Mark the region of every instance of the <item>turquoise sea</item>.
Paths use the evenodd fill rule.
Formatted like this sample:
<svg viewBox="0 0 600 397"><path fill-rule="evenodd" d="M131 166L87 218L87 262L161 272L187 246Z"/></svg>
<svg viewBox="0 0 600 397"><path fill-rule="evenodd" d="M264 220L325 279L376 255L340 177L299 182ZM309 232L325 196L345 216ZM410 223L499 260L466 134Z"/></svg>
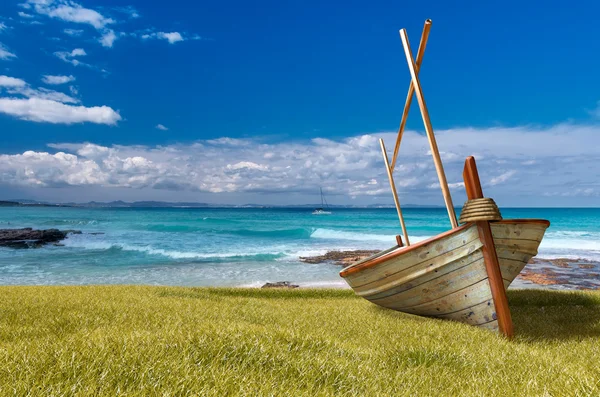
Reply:
<svg viewBox="0 0 600 397"><path fill-rule="evenodd" d="M143 284L211 286L259 286L268 281L290 280L303 286L344 286L344 282L338 275L340 267L328 264L307 264L299 261L298 257L320 254L330 250L385 249L395 244L394 236L400 231L395 209L334 209L332 215L311 215L312 209L248 208L230 209L198 208L101 208L7 207L0 209L0 228L19 227L73 229L81 230L83 234L70 236L62 246L49 246L37 249L17 250L0 247L0 285L63 284ZM525 209L501 209L504 218L545 218L552 222L541 247L539 256L548 258L565 257L600 261L600 209L529 208ZM421 240L449 229L449 222L444 208L422 209L404 209L411 243Z"/></svg>

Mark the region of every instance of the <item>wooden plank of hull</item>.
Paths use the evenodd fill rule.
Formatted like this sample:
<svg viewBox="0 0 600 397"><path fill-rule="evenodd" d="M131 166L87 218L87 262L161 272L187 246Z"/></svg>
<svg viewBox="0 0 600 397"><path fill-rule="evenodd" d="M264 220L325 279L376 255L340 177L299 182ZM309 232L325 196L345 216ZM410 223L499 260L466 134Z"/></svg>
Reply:
<svg viewBox="0 0 600 397"><path fill-rule="evenodd" d="M421 304L409 307L404 307L404 302L400 302L386 306L393 309L413 314L428 316L436 316L448 314L468 308L478 304L484 301L492 299L488 278L485 278L470 286L455 291L449 294L431 301L426 302Z"/></svg>
<svg viewBox="0 0 600 397"><path fill-rule="evenodd" d="M457 273L448 274L464 267L468 267L478 260L482 259L482 252L478 250L467 256L448 263L442 267L426 273L419 277L404 283L399 283L395 277L390 277L390 283L385 286L385 291L369 294L369 291L362 292L359 288L355 289L356 293L374 302L387 297L409 291L416 291L431 290L431 282L440 279L446 280L457 277Z"/></svg>
<svg viewBox="0 0 600 397"><path fill-rule="evenodd" d="M490 223L498 257L502 278L510 284L522 270L533 256L537 255L539 245L543 238L545 231L548 226L548 223L525 223L520 220L515 220L512 224L510 219L497 223Z"/></svg>
<svg viewBox="0 0 600 397"><path fill-rule="evenodd" d="M544 233L547 227L545 224L539 223L530 223L516 222L517 220L512 224L512 220L504 220L500 222L490 222L494 239L512 239L539 240L539 235Z"/></svg>
<svg viewBox="0 0 600 397"><path fill-rule="evenodd" d="M494 304L492 298L476 305L453 313L437 316L439 318L467 323L473 325L478 325L488 323L495 320Z"/></svg>
<svg viewBox="0 0 600 397"><path fill-rule="evenodd" d="M524 267L528 261L521 261L508 259L504 259L499 257L499 262L500 268L502 275L503 280L508 283L509 286L512 282Z"/></svg>
<svg viewBox="0 0 600 397"><path fill-rule="evenodd" d="M492 331L497 332L499 331L498 322L499 321L495 320L489 323L479 324L477 325L478 327L487 329Z"/></svg>
<svg viewBox="0 0 600 397"><path fill-rule="evenodd" d="M413 285L418 285L425 281L431 274L435 275L444 272L449 272L463 264L467 264L471 262L476 258L472 256L481 246L475 241L469 244L450 251L429 260L420 263L409 268L374 281L354 288L356 293L362 296L367 296L384 292L392 288L406 284Z"/></svg>
<svg viewBox="0 0 600 397"><path fill-rule="evenodd" d="M429 243L415 249L407 250L404 255L392 256L386 261L385 257L379 259L385 261L373 266L360 271L348 274L345 278L351 287L355 288L384 279L396 273L422 263L447 254L453 256L452 252L458 248L464 247L471 243L479 241L476 227L472 226L464 229L457 233ZM469 250L474 251L478 248L478 244L472 244L472 247L467 247L466 252L461 251L461 255L465 256L469 254Z"/></svg>
<svg viewBox="0 0 600 397"><path fill-rule="evenodd" d="M384 306L400 303L401 307L405 307L417 305L441 298L460 289L465 288L487 278L487 275L483 261L483 257L479 254L479 259L474 261L447 274L424 283L414 288L382 298L365 297L374 303Z"/></svg>
<svg viewBox="0 0 600 397"><path fill-rule="evenodd" d="M541 241L518 239L520 240L514 239L500 239L494 238L495 246L498 247L498 246L507 248L511 248L516 251L516 250L520 251L529 252L537 252L537 249Z"/></svg>

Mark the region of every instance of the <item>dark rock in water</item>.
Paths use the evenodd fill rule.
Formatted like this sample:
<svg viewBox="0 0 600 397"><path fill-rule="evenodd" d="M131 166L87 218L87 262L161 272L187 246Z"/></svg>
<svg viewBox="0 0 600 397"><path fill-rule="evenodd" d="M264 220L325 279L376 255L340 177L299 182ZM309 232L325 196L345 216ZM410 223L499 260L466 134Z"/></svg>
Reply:
<svg viewBox="0 0 600 397"><path fill-rule="evenodd" d="M49 243L57 243L66 238L68 234L81 234L81 231L73 230L64 230L62 231L57 229L35 230L31 228L24 228L20 229L0 229L0 246L20 249L27 248L37 248Z"/></svg>
<svg viewBox="0 0 600 397"><path fill-rule="evenodd" d="M347 266L353 263L366 258L379 252L380 251L374 250L354 250L350 251L330 251L323 255L307 257L300 257L299 260L303 262L313 264L327 262L332 262L336 265L343 266Z"/></svg>
<svg viewBox="0 0 600 397"><path fill-rule="evenodd" d="M279 282L271 283L267 283L262 286L261 288L285 288L292 289L300 287L298 286L300 285L291 284L291 282L287 281L281 281Z"/></svg>

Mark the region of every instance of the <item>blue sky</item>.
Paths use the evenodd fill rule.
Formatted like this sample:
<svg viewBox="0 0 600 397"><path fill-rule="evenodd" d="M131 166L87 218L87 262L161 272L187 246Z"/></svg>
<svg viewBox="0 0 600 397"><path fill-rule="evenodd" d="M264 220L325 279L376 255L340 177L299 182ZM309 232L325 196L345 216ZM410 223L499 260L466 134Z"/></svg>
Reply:
<svg viewBox="0 0 600 397"><path fill-rule="evenodd" d="M391 203L375 137L384 137L391 147L410 79L397 30L406 27L415 53L425 17L434 21L421 75L425 95L458 203L463 197L459 170L465 155L478 154L487 194L504 199L506 205L552 205L597 206L600 193L596 163L600 113L600 41L593 23L585 21L600 11L597 2L524 2L514 3L464 2L460 7L446 2L362 2L284 1L240 2L152 1L23 0L0 2L0 198L22 197L62 201L129 199L191 200L234 203L252 202L275 203L316 201L320 184L336 203ZM435 175L422 133L422 122L415 102L408 123L414 141L407 144L397 178L403 202L441 203L441 195L434 187ZM588 159L581 164L576 161L580 155Z"/></svg>

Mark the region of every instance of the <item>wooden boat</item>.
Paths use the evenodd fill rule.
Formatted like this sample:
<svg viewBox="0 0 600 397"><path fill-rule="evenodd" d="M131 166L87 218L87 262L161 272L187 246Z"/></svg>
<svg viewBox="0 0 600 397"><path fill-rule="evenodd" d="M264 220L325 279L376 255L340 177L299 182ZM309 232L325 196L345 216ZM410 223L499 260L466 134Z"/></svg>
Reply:
<svg viewBox="0 0 600 397"><path fill-rule="evenodd" d="M384 143L379 140L395 204L406 243L404 247L401 236L397 236L397 245L345 268L340 273L357 294L380 306L412 314L458 321L500 332L508 337L513 335L513 327L506 295L506 289L537 251L549 222L541 219L502 219L499 211L493 200L484 198L474 157L467 158L463 174L468 200L461 214L461 227L457 222L454 208L417 73L422 60L432 21L426 20L415 64L404 28L400 33L411 76L411 82L396 143L393 159L390 165ZM410 245L392 174L413 94L416 93L451 224L451 229L425 241Z"/></svg>

